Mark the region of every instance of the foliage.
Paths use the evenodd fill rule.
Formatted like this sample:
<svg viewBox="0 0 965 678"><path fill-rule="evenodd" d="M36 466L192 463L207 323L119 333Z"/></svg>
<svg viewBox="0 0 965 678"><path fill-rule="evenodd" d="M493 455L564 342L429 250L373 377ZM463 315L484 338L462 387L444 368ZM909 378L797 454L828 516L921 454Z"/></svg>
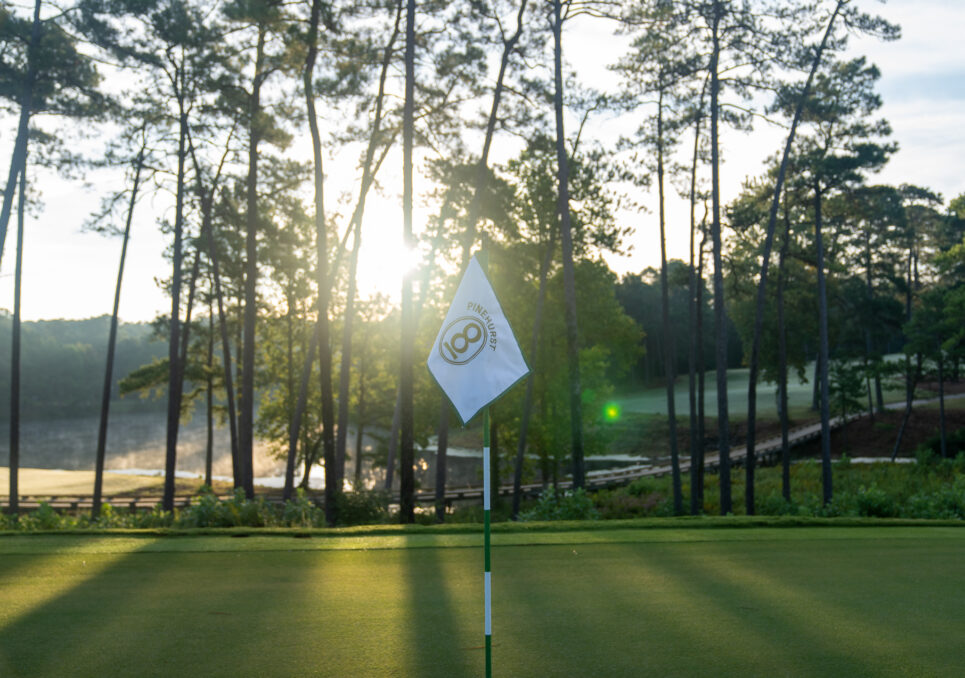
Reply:
<svg viewBox="0 0 965 678"><path fill-rule="evenodd" d="M844 417L860 411L862 406L861 397L863 392L865 372L861 365L851 363L841 360L832 360L829 371L830 383L831 410L834 415Z"/></svg>
<svg viewBox="0 0 965 678"><path fill-rule="evenodd" d="M792 498L789 503L782 497L780 468L762 468L757 471L756 513L763 516L866 517L929 519L965 519L965 452L955 460L938 461L930 450L927 457L930 461L917 464L863 463L834 463L835 497L829 505L822 505L821 466L815 461L801 461L791 466ZM648 478L635 481L626 487L596 492L593 497L602 519L667 516L670 499L669 478ZM720 511L715 498L717 476L708 476L704 512L711 515ZM741 483L735 484L735 494L741 494ZM743 503L737 502L734 508L741 509Z"/></svg>
<svg viewBox="0 0 965 678"><path fill-rule="evenodd" d="M315 528L326 526L324 510L299 487L295 499L280 505L270 504L260 497L249 501L239 487L230 498L221 499L207 487L202 487L197 499L189 507L171 512L163 511L159 505L148 511L128 512L119 510L108 503L102 504L100 516L93 521L87 513L76 515L54 509L44 501L37 509L14 520L12 516L3 516L0 525L2 530L43 531L60 530L173 528L182 529L243 527L252 528L286 527L297 528ZM339 501L339 526L380 524L388 521L388 496L382 492L352 492L343 494Z"/></svg>
<svg viewBox="0 0 965 678"><path fill-rule="evenodd" d="M940 434L935 434L916 449L916 458L920 464L936 463L941 460ZM948 458L953 458L957 459L961 455L965 454L965 428L961 428L949 434L946 441Z"/></svg>
<svg viewBox="0 0 965 678"><path fill-rule="evenodd" d="M756 510L759 516L965 520L965 451L960 451L955 459L942 460L926 446L927 452L918 464L836 462L833 466L836 495L826 507L821 500L821 466L812 460L792 464L792 500L786 503L781 492L780 468L758 469ZM282 505L267 504L263 499L247 500L241 491L223 501L206 489L190 507L171 513L155 509L130 513L105 504L98 519L93 522L87 514L74 515L56 510L46 503L16 519L8 515L0 516L0 531L80 531L116 528L169 528L190 530L208 528L318 528L326 526L324 512L315 500L300 489L295 499ZM668 518L672 512L669 477L638 479L623 487L589 492L582 490L559 492L549 489L520 513L520 522L623 520L633 518ZM386 494L379 492L344 493L339 506L339 525L381 525L390 521ZM482 523L482 511L478 505L458 508L447 519L453 523ZM719 512L714 493L717 476L708 476L704 510L708 515ZM493 513L494 522L509 521L509 510L497 508ZM949 438L965 444L965 433L961 429ZM432 525L436 519L426 512L423 523ZM735 493L741 490L741 478L736 478ZM735 502L735 509L742 510L742 502Z"/></svg>
<svg viewBox="0 0 965 678"><path fill-rule="evenodd" d="M202 491L197 503L183 510L174 522L179 526L186 527L263 527L274 522L271 508L261 499L250 500L246 498L242 488L237 488L230 499L222 501L210 491Z"/></svg>
<svg viewBox="0 0 965 678"><path fill-rule="evenodd" d="M577 489L560 492L553 489L546 490L542 493L536 506L520 513L519 518L520 522L570 520L596 520L599 516L592 499L582 487Z"/></svg>
<svg viewBox="0 0 965 678"><path fill-rule="evenodd" d="M389 517L387 508L389 499L388 493L379 491L367 491L362 490L351 492L343 492L339 495L337 513L339 526L365 525L376 524L387 522Z"/></svg>

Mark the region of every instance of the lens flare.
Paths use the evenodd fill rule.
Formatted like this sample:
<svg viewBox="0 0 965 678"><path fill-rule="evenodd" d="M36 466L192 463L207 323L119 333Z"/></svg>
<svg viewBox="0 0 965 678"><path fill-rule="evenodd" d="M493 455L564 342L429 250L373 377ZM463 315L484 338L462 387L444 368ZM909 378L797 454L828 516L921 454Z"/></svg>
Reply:
<svg viewBox="0 0 965 678"><path fill-rule="evenodd" d="M618 404L612 402L606 404L603 412L605 420L611 422L619 420L621 414L621 410Z"/></svg>

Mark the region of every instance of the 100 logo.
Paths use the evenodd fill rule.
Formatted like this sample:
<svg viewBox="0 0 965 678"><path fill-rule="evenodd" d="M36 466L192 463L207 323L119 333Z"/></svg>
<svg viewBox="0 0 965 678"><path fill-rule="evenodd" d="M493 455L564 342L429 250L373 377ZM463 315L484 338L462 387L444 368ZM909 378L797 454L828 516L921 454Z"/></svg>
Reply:
<svg viewBox="0 0 965 678"><path fill-rule="evenodd" d="M478 318L471 316L465 316L452 321L444 330L441 337L438 350L442 358L447 362L454 365L460 365L468 363L479 354L488 341L488 332L484 325Z"/></svg>

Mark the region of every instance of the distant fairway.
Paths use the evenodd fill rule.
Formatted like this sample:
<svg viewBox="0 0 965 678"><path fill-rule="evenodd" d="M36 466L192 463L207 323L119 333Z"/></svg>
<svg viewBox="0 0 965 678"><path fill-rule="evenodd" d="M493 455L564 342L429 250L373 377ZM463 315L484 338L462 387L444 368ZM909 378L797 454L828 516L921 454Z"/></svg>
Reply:
<svg viewBox="0 0 965 678"><path fill-rule="evenodd" d="M667 414L666 390L663 385L616 398L622 409L628 413L651 414ZM750 371L746 368L730 368L727 373L728 411L731 416L745 417L747 413L747 400ZM788 376L788 408L792 416L804 415L810 411L813 394L813 383L800 381L795 372L791 371ZM776 385L759 380L757 388L757 410L759 416L777 418ZM688 388L688 379L686 374L678 375L675 387L675 408L678 416L689 415ZM710 371L705 374L705 409L708 416L716 416L717 410L716 372ZM884 396L886 401L899 401L905 399L903 391L885 391ZM814 365L813 361L807 364L805 372L809 380L813 378ZM888 360L896 360L897 356L891 355Z"/></svg>
<svg viewBox="0 0 965 678"><path fill-rule="evenodd" d="M494 534L494 675L510 677L585 676L962 676L965 660L965 529L953 527L824 527L818 528L640 529ZM433 534L296 538L289 536L214 537L0 536L0 676L401 676L446 678L482 675L481 551L477 534Z"/></svg>

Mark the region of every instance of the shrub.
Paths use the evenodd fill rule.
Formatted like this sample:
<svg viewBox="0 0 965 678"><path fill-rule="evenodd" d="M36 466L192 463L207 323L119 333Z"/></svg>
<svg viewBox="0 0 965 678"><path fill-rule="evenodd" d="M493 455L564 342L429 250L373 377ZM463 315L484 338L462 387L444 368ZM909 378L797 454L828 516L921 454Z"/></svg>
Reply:
<svg viewBox="0 0 965 678"><path fill-rule="evenodd" d="M595 494L594 499L595 506L601 518L606 519L619 519L654 516L662 511L662 505L669 502L661 492L654 492L644 495L638 495L618 490L601 490Z"/></svg>
<svg viewBox="0 0 965 678"><path fill-rule="evenodd" d="M940 434L935 434L929 438L916 449L916 458L922 463L922 455L928 461L941 458L941 443ZM947 457L951 459L955 458L960 454L965 453L965 428L960 428L946 435L946 449Z"/></svg>
<svg viewBox="0 0 965 678"><path fill-rule="evenodd" d="M384 491L367 491L344 492L339 495L337 506L337 525L343 526L384 523L388 520L388 495Z"/></svg>
<svg viewBox="0 0 965 678"><path fill-rule="evenodd" d="M660 479L652 477L645 476L632 481L626 488L626 492L634 496L640 496L649 495L660 492L665 487L665 483L662 483Z"/></svg>
<svg viewBox="0 0 965 678"><path fill-rule="evenodd" d="M792 515L796 512L796 508L793 503L787 501L781 493L777 492L772 492L762 499L758 499L756 508L760 515L776 516L781 515Z"/></svg>
<svg viewBox="0 0 965 678"><path fill-rule="evenodd" d="M899 514L894 497L873 483L870 487L860 487L855 498L858 515L865 517L877 517L884 518L895 517Z"/></svg>
<svg viewBox="0 0 965 678"><path fill-rule="evenodd" d="M211 491L202 492L197 503L182 511L176 522L179 527L232 527L236 526L253 527L263 527L274 523L274 517L270 508L263 499L247 500L243 488L236 488L232 498L221 502Z"/></svg>
<svg viewBox="0 0 965 678"><path fill-rule="evenodd" d="M36 510L26 515L20 517L18 523L21 529L30 530L48 530L59 529L65 526L65 518L58 513L46 502L42 502Z"/></svg>
<svg viewBox="0 0 965 678"><path fill-rule="evenodd" d="M225 527L233 525L220 500L209 490L201 492L197 504L193 504L182 511L178 517L177 521L178 527Z"/></svg>
<svg viewBox="0 0 965 678"><path fill-rule="evenodd" d="M939 459L939 455L927 442L919 445L915 450L915 456L918 467L925 467L931 465Z"/></svg>
<svg viewBox="0 0 965 678"><path fill-rule="evenodd" d="M130 526L137 528L148 528L169 527L173 525L174 520L174 516L171 512L163 510L161 504L156 504L150 511L133 513L130 518Z"/></svg>
<svg viewBox="0 0 965 678"><path fill-rule="evenodd" d="M296 491L296 498L286 502L282 510L281 520L284 525L291 527L308 527L317 526L324 523L324 516L322 511L308 498L304 488L299 487Z"/></svg>
<svg viewBox="0 0 965 678"><path fill-rule="evenodd" d="M96 519L89 519L90 525L92 527L103 529L125 527L129 521L125 520L125 516L121 514L109 503L106 502L101 505L99 514Z"/></svg>
<svg viewBox="0 0 965 678"><path fill-rule="evenodd" d="M519 514L519 520L523 522L536 521L571 520L594 520L599 518L599 514L595 508L592 500L582 488L560 493L552 489L543 492L535 507Z"/></svg>

